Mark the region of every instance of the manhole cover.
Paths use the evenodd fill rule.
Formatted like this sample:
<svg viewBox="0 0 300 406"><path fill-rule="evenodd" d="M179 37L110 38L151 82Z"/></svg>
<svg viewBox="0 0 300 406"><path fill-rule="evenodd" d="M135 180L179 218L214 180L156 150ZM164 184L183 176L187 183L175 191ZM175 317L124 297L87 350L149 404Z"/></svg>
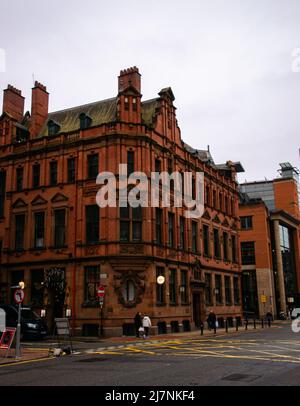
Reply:
<svg viewBox="0 0 300 406"><path fill-rule="evenodd" d="M250 382L255 380L259 378L260 376L244 374L232 374L227 376L226 376L222 378L222 380L233 381L239 381Z"/></svg>

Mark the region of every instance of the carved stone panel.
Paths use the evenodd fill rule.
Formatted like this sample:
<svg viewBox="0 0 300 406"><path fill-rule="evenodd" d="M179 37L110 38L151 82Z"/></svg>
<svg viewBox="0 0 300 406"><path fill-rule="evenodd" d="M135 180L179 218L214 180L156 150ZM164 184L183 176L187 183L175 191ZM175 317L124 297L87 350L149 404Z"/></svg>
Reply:
<svg viewBox="0 0 300 406"><path fill-rule="evenodd" d="M125 244L127 245L122 244L121 246L120 244L120 253L123 254L129 254L134 255L139 254L143 254L144 250L144 248L142 245L132 244Z"/></svg>

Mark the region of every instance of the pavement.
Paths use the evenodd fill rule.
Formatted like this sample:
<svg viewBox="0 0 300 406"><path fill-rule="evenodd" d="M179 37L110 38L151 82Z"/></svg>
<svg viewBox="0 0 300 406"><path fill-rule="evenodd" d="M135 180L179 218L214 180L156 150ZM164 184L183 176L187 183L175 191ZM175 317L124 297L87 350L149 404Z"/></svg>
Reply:
<svg viewBox="0 0 300 406"><path fill-rule="evenodd" d="M21 353L20 357L16 358L15 351L15 349L12 349L8 352L7 357L5 356L6 350L1 350L0 355L0 366L9 364L13 364L23 362L27 362L41 360L39 359L44 360L49 357L49 352L47 349L39 348L30 348L24 347L21 349Z"/></svg>

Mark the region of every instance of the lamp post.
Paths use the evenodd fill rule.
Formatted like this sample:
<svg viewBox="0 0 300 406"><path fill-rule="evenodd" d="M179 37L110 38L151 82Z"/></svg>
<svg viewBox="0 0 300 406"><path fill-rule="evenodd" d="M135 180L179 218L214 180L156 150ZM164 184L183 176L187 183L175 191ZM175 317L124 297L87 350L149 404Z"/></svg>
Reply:
<svg viewBox="0 0 300 406"><path fill-rule="evenodd" d="M21 303L23 302L24 296L24 291L25 285L23 281L20 281L18 285L18 286L11 287L15 289L16 289L14 296L16 303L18 303L18 319L17 323L16 340L16 351L15 356L16 358L20 358L21 354L20 346L21 336Z"/></svg>

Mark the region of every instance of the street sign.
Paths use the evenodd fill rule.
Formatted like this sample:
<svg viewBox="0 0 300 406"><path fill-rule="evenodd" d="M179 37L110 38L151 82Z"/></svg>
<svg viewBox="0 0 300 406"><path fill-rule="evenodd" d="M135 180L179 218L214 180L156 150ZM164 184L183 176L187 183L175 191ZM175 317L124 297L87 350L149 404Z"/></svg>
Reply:
<svg viewBox="0 0 300 406"><path fill-rule="evenodd" d="M287 303L294 303L294 298L292 297L288 297L287 301L289 302Z"/></svg>
<svg viewBox="0 0 300 406"><path fill-rule="evenodd" d="M55 320L57 336L70 336L69 322L68 318L55 318Z"/></svg>
<svg viewBox="0 0 300 406"><path fill-rule="evenodd" d="M21 289L16 289L14 293L14 299L17 304L19 304L23 302L24 298L25 295L23 290Z"/></svg>
<svg viewBox="0 0 300 406"><path fill-rule="evenodd" d="M267 296L265 295L261 295L261 303L267 303Z"/></svg>
<svg viewBox="0 0 300 406"><path fill-rule="evenodd" d="M98 287L97 294L99 298L104 298L105 294L105 287L102 285L101 285Z"/></svg>

